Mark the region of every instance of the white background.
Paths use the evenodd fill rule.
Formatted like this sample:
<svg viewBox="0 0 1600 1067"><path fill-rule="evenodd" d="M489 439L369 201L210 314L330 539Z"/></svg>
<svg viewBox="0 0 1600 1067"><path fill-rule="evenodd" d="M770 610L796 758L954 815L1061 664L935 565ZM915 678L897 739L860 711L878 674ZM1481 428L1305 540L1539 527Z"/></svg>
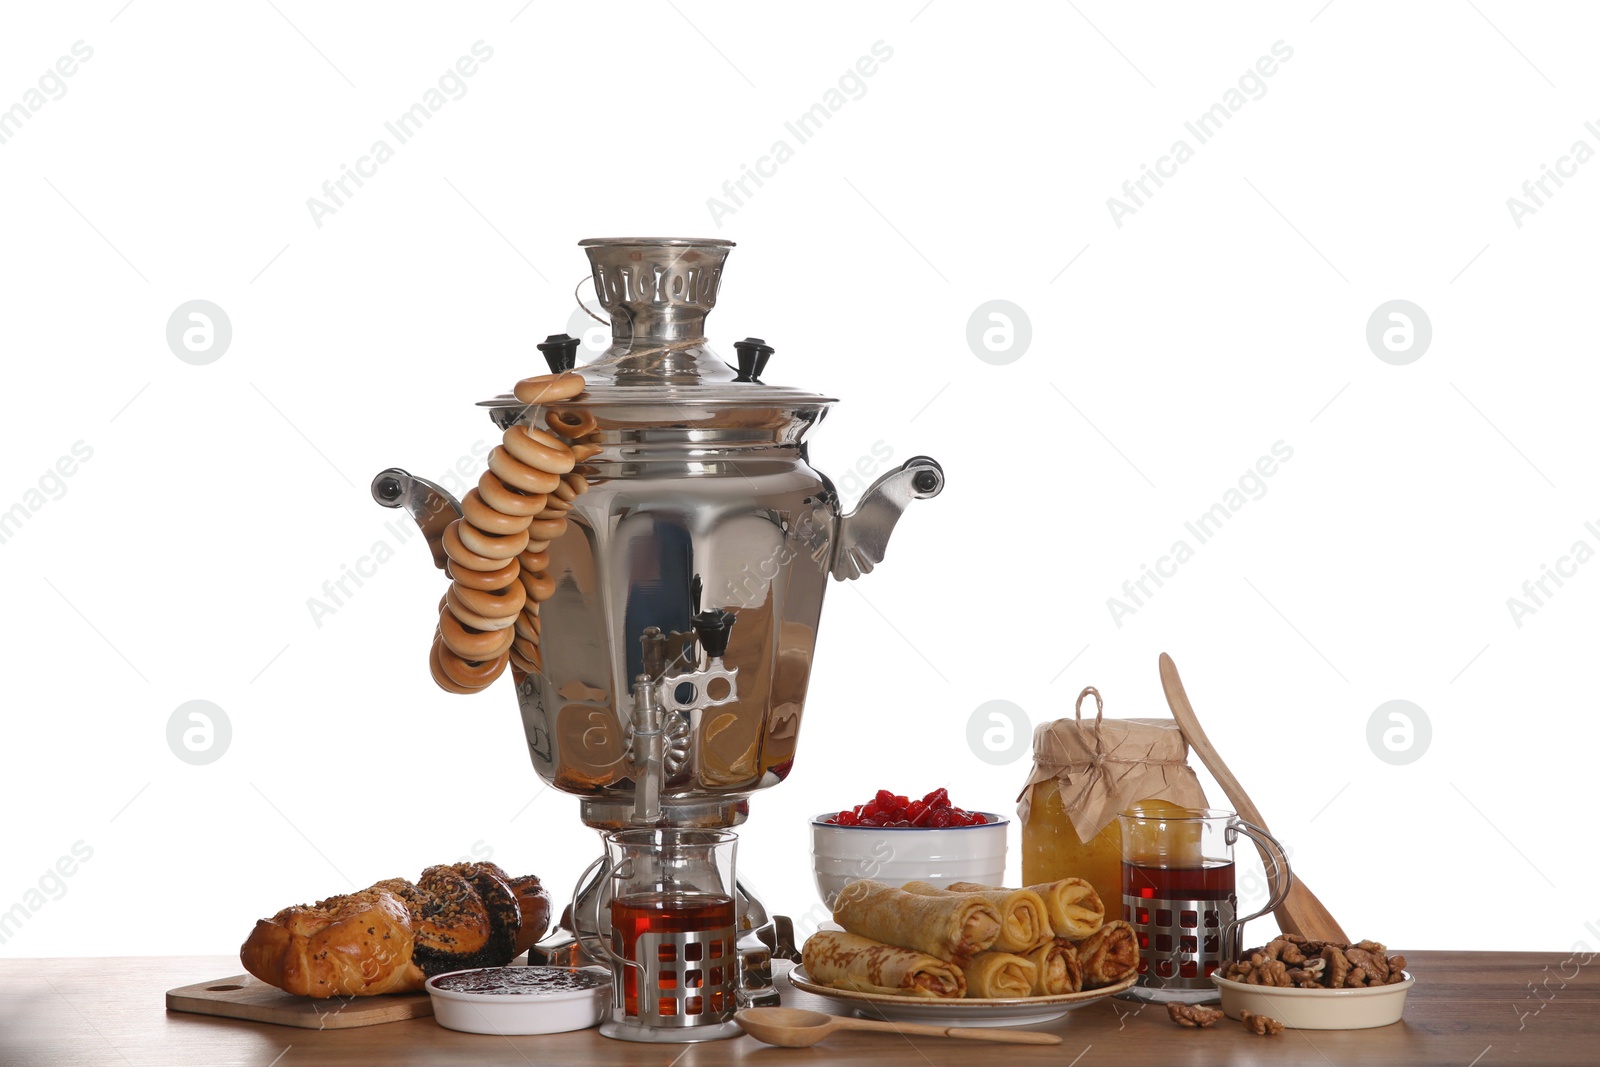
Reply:
<svg viewBox="0 0 1600 1067"><path fill-rule="evenodd" d="M1156 655L1175 656L1203 721L1315 889L1351 933L1405 948L1569 948L1595 919L1593 652L1600 565L1584 566L1518 627L1506 601L1583 538L1595 549L1593 255L1600 163L1585 165L1518 228L1505 202L1600 121L1592 12L1502 3L1164 5L810 4L789 10L730 3L328 5L109 0L8 9L0 39L0 108L17 104L80 39L94 55L0 147L5 374L0 506L29 512L0 548L5 615L3 908L28 908L4 955L231 953L257 919L288 905L477 854L546 878L560 898L599 847L570 797L542 788L527 760L509 679L477 698L438 692L424 667L441 581L419 536L400 544L366 486L390 464L437 478L493 432L473 403L544 367L532 344L568 327L584 237L647 233L736 239L710 335L725 356L748 333L777 345L767 378L843 398L812 442L816 465L839 479L875 445L943 462L948 490L908 512L879 571L829 596L794 776L753 800L739 853L744 874L780 911L812 907L806 816L866 799L880 785L917 793L947 782L957 803L1009 812L1029 763L987 764L967 747L968 717L987 700L1012 700L1035 723L1067 715L1081 686L1099 686L1113 715L1164 715ZM1294 457L1120 627L1106 604L1280 440ZM320 228L306 206L481 39L494 56ZM208 366L181 363L165 342L168 315L192 298L215 301L232 320L232 346ZM1375 307L1412 300L1432 319L1432 346L1410 366L1380 362L1364 340ZM168 749L168 717L193 698L224 708L233 736L220 760L193 767ZM1391 698L1424 708L1433 736L1420 760L1392 766L1368 748L1368 717ZM968 317L992 298L1024 308L1033 337L1021 359L991 366L968 348ZM1294 52L1207 144L1184 131L1281 40ZM893 52L805 145L785 131L881 41ZM1119 228L1106 203L1182 137L1196 153ZM306 603L381 540L398 551L319 627ZM795 155L719 220L706 202L784 138ZM78 440L93 457L40 498L27 495ZM59 884L46 873L80 840L93 856Z"/></svg>

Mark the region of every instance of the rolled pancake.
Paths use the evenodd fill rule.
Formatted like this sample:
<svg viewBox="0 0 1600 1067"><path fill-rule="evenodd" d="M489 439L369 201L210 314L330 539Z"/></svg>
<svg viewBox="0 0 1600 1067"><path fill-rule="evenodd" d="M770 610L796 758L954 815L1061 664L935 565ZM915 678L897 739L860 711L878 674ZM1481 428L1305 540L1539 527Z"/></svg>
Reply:
<svg viewBox="0 0 1600 1067"><path fill-rule="evenodd" d="M943 889L919 881L906 883L904 887L907 892L926 895L966 896L981 899L993 906L1000 915L1001 930L992 948L998 951L1026 954L1054 936L1044 900L1031 890L1011 890L980 886L973 883L955 883Z"/></svg>
<svg viewBox="0 0 1600 1067"><path fill-rule="evenodd" d="M926 998L953 999L962 997L968 988L960 968L925 953L891 946L850 933L838 931L821 931L809 937L802 950L803 967L813 981L838 989Z"/></svg>
<svg viewBox="0 0 1600 1067"><path fill-rule="evenodd" d="M1100 929L1105 920L1105 905L1091 884L1082 878L1069 877L1025 888L1039 895L1046 907L1050 926L1055 936L1076 941L1088 937ZM950 885L951 890L968 892L995 888L965 882Z"/></svg>
<svg viewBox="0 0 1600 1067"><path fill-rule="evenodd" d="M1092 989L1115 984L1137 973L1139 958L1139 948L1134 931L1127 922L1116 920L1105 924L1096 934L1076 944L1082 967L1084 989Z"/></svg>
<svg viewBox="0 0 1600 1067"><path fill-rule="evenodd" d="M1036 975L1033 996L1050 996L1080 992L1083 987L1083 971L1076 947L1069 941L1057 938L1050 941L1029 953L1026 958L1035 965Z"/></svg>
<svg viewBox="0 0 1600 1067"><path fill-rule="evenodd" d="M1034 995L1037 969L1031 961L1023 956L1001 951L990 951L978 954L963 970L969 998L1022 998Z"/></svg>
<svg viewBox="0 0 1600 1067"><path fill-rule="evenodd" d="M874 880L860 880L847 884L839 894L833 914L834 921L852 933L885 944L919 951L962 966L978 953L993 947L1000 933L1001 924L998 910L980 897L955 894L919 895Z"/></svg>

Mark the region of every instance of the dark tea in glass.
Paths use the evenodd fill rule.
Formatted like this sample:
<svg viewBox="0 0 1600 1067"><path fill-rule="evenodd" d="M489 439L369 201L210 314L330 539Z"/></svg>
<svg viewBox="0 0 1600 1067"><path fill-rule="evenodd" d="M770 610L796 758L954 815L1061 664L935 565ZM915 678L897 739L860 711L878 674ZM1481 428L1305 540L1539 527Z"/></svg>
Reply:
<svg viewBox="0 0 1600 1067"><path fill-rule="evenodd" d="M647 894L613 899L611 906L614 950L625 959L637 961L638 941L644 935L714 934L735 927L734 900L728 896L697 894L667 896ZM674 944L687 939L669 938L656 946L656 963L660 965L659 992L707 988L705 1011L718 1012L724 1010L724 975L737 964L724 940L714 938L702 944ZM630 967L622 971L626 1015L638 1016L638 970ZM675 997L658 997L657 1014L673 1015Z"/></svg>

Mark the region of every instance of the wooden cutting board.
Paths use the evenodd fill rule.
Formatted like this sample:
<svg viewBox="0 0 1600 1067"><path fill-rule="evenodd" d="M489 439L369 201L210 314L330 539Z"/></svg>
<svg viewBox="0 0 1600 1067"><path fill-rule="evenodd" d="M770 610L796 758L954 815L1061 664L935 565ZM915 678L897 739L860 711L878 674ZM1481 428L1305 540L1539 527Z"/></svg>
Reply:
<svg viewBox="0 0 1600 1067"><path fill-rule="evenodd" d="M312 1029L337 1029L366 1026L431 1016L433 1011L429 995L423 992L364 997L314 999L290 994L247 975L238 975L171 989L165 995L168 1010L232 1018Z"/></svg>

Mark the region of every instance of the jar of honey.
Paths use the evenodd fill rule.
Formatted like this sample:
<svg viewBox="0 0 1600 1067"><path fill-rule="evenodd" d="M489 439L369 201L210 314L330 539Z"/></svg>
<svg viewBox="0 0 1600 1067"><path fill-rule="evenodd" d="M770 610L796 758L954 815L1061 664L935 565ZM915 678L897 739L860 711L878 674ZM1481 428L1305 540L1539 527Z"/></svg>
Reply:
<svg viewBox="0 0 1600 1067"><path fill-rule="evenodd" d="M1088 880L1107 906L1108 918L1116 917L1121 895L1122 840L1117 814L1131 809L1149 815L1171 815L1208 806L1201 785L1187 762L1188 747L1175 721L1168 719L1104 719L1102 698L1096 689L1089 687L1080 692L1074 717L1041 724L1034 731L1034 767L1019 799L1018 813L1022 826L1022 885L1035 885L1071 876ZM1092 694L1098 710L1093 722L1082 722L1080 705Z"/></svg>

